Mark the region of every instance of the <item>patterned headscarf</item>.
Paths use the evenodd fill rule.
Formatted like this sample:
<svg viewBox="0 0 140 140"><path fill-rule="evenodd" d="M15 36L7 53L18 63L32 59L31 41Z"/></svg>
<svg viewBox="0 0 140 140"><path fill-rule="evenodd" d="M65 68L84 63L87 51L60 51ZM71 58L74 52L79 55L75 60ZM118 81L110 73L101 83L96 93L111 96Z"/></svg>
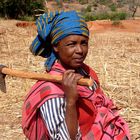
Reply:
<svg viewBox="0 0 140 140"><path fill-rule="evenodd" d="M62 39L69 35L83 35L87 37L89 37L89 31L86 24L84 19L79 12L73 11L65 11L58 12L59 11L55 12L45 13L42 15L37 19L36 23L38 34L32 43L30 48L31 52L35 55L38 55L47 58L47 62L46 60L45 65L46 66L48 71L50 70L56 59L57 59L52 47L52 43L54 45L56 44Z"/></svg>

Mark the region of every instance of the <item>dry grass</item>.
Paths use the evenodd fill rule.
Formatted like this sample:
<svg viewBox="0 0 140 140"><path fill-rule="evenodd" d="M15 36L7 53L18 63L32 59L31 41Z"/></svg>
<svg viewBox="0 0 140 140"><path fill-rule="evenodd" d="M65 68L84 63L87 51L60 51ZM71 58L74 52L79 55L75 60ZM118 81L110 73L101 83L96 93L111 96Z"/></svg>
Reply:
<svg viewBox="0 0 140 140"><path fill-rule="evenodd" d="M109 31L111 32L97 33L91 35L90 42L90 47L88 56L86 61L97 73L101 83L103 89L107 96L113 99L113 100L120 109L121 107L121 115L125 118L129 125L131 134L132 140L140 139L140 134L139 130L140 126L140 106L139 102L140 98L140 33L129 33L125 32ZM0 23L0 30L4 28L5 32L0 32L0 63L4 64L12 68L20 70L26 70L33 71L42 72L44 69L43 65L44 59L40 57L33 57L29 50L29 46L34 38L36 33L36 31L30 27L31 28L17 28L15 25L17 21L2 20L1 18ZM21 113L23 101L26 94L30 87L35 81L7 76L6 80L7 86L7 91L6 95L0 92L0 140L24 140L25 138L22 132L21 125Z"/></svg>

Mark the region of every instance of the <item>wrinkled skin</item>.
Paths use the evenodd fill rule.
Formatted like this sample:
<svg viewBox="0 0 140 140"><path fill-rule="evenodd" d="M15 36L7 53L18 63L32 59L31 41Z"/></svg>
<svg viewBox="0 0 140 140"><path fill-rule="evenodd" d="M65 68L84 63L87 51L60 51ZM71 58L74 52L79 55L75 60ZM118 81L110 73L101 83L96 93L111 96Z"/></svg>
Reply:
<svg viewBox="0 0 140 140"><path fill-rule="evenodd" d="M59 59L58 60L59 63L62 64L63 67L66 68L66 72L63 75L62 86L63 84L63 90L64 90L66 94L66 98L67 100L72 102L72 99L74 104L78 98L76 87L77 85L77 81L83 76L79 75L81 74L75 73L75 69L76 69L82 66L83 62L85 59L88 52L88 38L80 35L68 35L70 36L66 37L60 41L54 49L57 54Z"/></svg>
<svg viewBox="0 0 140 140"><path fill-rule="evenodd" d="M79 67L83 64L83 62L85 59L88 52L88 38L80 35L68 35L70 36L66 37L59 42L55 48L54 46L54 49L57 54L59 59L59 63L61 63L62 64L64 68L69 69L75 69Z"/></svg>
<svg viewBox="0 0 140 140"><path fill-rule="evenodd" d="M66 122L71 139L74 140L77 133L78 125L77 114L76 107L76 103L78 99L77 86L77 84L78 80L82 78L83 76L78 73L75 73L75 70L80 67L82 66L83 62L85 59L88 52L88 38L80 35L68 35L70 36L66 37L59 42L55 47L54 45L54 50L58 56L58 63L60 63L66 70L63 75L62 84L63 89L65 94L66 102L66 114L65 116ZM72 122L74 123L71 123Z"/></svg>

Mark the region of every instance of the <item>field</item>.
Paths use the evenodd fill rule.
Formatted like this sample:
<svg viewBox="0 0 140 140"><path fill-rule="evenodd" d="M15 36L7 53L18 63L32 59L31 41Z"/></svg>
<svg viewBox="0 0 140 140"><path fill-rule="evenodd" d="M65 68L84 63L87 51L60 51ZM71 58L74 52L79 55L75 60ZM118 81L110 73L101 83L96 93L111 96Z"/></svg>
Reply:
<svg viewBox="0 0 140 140"><path fill-rule="evenodd" d="M130 130L132 140L140 140L140 74L140 20L133 21L125 21L116 26L115 24L113 27L111 21L104 21L90 22L88 23L91 34L90 35L90 43L89 52L87 58L85 62L91 66L97 73L100 80L100 82L105 94L113 100L116 105L120 108L120 113L125 119L128 122ZM44 71L44 59L40 57L35 57L29 52L29 47L36 34L36 30L32 26L24 27L17 27L16 23L20 21L12 20L6 20L0 19L0 64L3 64L11 68L19 70L31 71L40 72ZM9 76L6 76L7 93L2 93L0 90L0 140L26 140L22 132L21 125L22 104L26 94L32 85L35 81L27 79L23 79Z"/></svg>

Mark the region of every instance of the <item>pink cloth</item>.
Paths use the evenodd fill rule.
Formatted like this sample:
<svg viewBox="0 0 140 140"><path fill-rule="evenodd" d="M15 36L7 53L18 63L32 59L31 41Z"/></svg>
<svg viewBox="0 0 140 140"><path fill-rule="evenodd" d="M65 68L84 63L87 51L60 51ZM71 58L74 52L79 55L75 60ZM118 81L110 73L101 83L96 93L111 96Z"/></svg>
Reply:
<svg viewBox="0 0 140 140"><path fill-rule="evenodd" d="M118 112L110 99L107 98L102 91L100 87L98 79L95 72L90 68L86 65L83 65L83 70L84 68L87 73L89 73L91 77L95 80L98 85L98 87L94 92L88 89L87 87L83 86L78 86L77 90L80 97L77 103L77 107L78 117L80 128L82 136L81 140L130 140L129 130L127 125L125 121L119 116ZM46 101L51 98L58 97L64 97L64 92L63 92L60 84L53 83L49 82L39 81L34 85L26 98L23 108L22 126L25 134L30 140L39 140L43 137L47 140L49 136L46 128L43 122L43 120L39 114L39 107ZM58 74L58 75L64 72L65 70L60 64L56 63L55 64L50 72L50 74Z"/></svg>

